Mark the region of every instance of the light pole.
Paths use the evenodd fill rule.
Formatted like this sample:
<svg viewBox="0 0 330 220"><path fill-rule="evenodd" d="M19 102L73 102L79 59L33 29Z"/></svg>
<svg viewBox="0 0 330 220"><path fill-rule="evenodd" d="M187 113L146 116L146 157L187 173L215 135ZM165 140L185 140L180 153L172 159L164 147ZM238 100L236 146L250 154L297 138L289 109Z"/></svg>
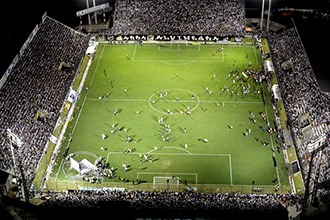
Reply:
<svg viewBox="0 0 330 220"><path fill-rule="evenodd" d="M97 18L97 13L95 10L94 14L95 24L97 24L98 23ZM96 6L95 1L96 0L93 0L93 7L95 7Z"/></svg>
<svg viewBox="0 0 330 220"><path fill-rule="evenodd" d="M89 13L88 16L88 24L91 25L91 18ZM86 0L86 6L88 10L89 7L89 0Z"/></svg>
<svg viewBox="0 0 330 220"><path fill-rule="evenodd" d="M263 28L263 22L264 14L265 0L262 0L261 18L260 21L260 29L262 32ZM270 16L271 10L271 0L268 0L268 6L267 21L267 26L266 30L268 33L269 27Z"/></svg>
<svg viewBox="0 0 330 220"><path fill-rule="evenodd" d="M269 0L268 6L268 10L267 25L267 29L266 30L268 34L269 28L270 17L271 11L271 0Z"/></svg>
<svg viewBox="0 0 330 220"><path fill-rule="evenodd" d="M12 129L7 129L7 134L9 141L9 145L11 150L13 163L14 167L15 176L18 178L18 185L19 193L20 197L26 201L27 202L29 202L29 196L24 176L24 172L21 164L20 155L19 149L22 147L23 143L19 137L10 130ZM15 152L16 152L18 159L17 161L16 159Z"/></svg>
<svg viewBox="0 0 330 220"><path fill-rule="evenodd" d="M263 28L263 24L264 10L264 1L266 0L262 0L262 7L261 12L260 27L261 32Z"/></svg>

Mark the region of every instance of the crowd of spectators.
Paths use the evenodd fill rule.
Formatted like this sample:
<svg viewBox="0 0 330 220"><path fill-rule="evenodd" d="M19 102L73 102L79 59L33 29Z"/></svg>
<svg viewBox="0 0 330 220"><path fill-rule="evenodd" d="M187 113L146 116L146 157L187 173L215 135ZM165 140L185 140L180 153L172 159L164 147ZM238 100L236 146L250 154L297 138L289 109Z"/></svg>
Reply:
<svg viewBox="0 0 330 220"><path fill-rule="evenodd" d="M272 212L281 215L288 216L285 206L294 206L297 210L301 209L300 205L302 200L302 196L286 194L251 194L229 193L195 193L194 191L174 192L170 190L160 191L119 190L107 189L109 190L74 190L61 193L55 192L48 192L45 196L49 199L40 205L42 209L55 208L74 208L78 209L83 208L98 209L107 208L111 208L111 204L120 204L130 211L145 210L144 216L152 213L161 211L167 213L166 216L171 216L171 212L176 214L179 211L185 212L187 216L195 211L205 214L204 212L216 213L221 212L227 212L233 215L246 212L258 212L263 213ZM123 215L128 214L123 212Z"/></svg>
<svg viewBox="0 0 330 220"><path fill-rule="evenodd" d="M19 58L15 65L11 67L10 74L0 91L0 169L14 174L12 167L13 159L9 144L9 139L7 135L7 129L11 129L12 133L19 137L22 144L14 151L17 163L16 166L20 166L24 168L24 175L28 188L31 184L39 162L42 155L45 151L46 145L54 129L62 107L70 91L70 88L84 54L88 45L88 36L80 33L45 15L44 20L39 25L37 30L28 45L25 45L24 50L20 50ZM37 120L36 116L39 111L46 112L46 117L42 120ZM71 68L60 68L61 63L65 62Z"/></svg>
<svg viewBox="0 0 330 220"><path fill-rule="evenodd" d="M46 16L32 40L20 57L0 91L0 121L2 125L0 129L0 169L10 171L12 164L12 156L9 150L7 132L8 128L22 138L23 146L19 150L19 158L29 185L33 179L39 162L51 134L56 124L61 109L68 95L70 87L82 58L88 46L88 37ZM173 34L180 35L187 34L231 36L243 36L245 23L244 1L238 0L185 1L165 0L146 1L140 0L118 0L116 4L114 24L110 31L111 35L130 34ZM317 181L323 181L329 178L330 168L330 152L327 147L317 153L316 160L311 161L311 155L306 143L299 141L303 139L299 119L302 114L309 113L312 122L315 136L325 133L329 133L330 127L323 119L330 111L330 96L320 91L307 56L295 29L293 28L268 36L272 57L289 121L289 125L294 137L298 155L301 159L303 172L307 176L311 162L316 166L320 167ZM271 194L206 193L162 191L114 190L75 190L63 192L47 192L45 196L49 198L40 206L47 209L51 207L84 208L98 208L116 202L127 205L132 210L155 210L212 211L216 210L233 211L282 211L284 207L293 205L300 209L304 197L298 195L290 194ZM49 113L47 120L40 121L35 119L38 109ZM64 62L69 64L70 68L60 69L59 65Z"/></svg>
<svg viewBox="0 0 330 220"><path fill-rule="evenodd" d="M330 151L329 147L320 148L319 151L315 151L312 157L312 152L309 148L316 141L322 135L328 139L330 131L330 124L328 118L330 110L330 99L329 94L321 91L306 53L295 28L290 29L268 37L268 42L271 48L273 63L276 68L281 93L285 105L285 109L288 117L288 125L292 132L297 154L300 159L301 168L304 175L307 190L310 190L310 195L315 195L317 184L326 181L330 179ZM306 114L310 117L311 133L310 138L306 138L300 119L301 116ZM325 140L325 145L329 144L329 140Z"/></svg>
<svg viewBox="0 0 330 220"><path fill-rule="evenodd" d="M113 26L110 31L109 35L123 35L138 34L147 35L151 34L180 35L204 35L227 36L242 36L245 28L245 6L244 1L238 0L200 0L198 1L192 0L116 0Z"/></svg>

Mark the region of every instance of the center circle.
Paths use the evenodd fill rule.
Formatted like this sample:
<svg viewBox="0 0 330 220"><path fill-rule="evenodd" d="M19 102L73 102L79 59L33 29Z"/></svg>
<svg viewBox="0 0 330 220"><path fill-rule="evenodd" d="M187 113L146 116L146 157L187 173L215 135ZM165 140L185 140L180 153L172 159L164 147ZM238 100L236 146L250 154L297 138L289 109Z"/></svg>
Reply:
<svg viewBox="0 0 330 220"><path fill-rule="evenodd" d="M188 111L190 112L194 110L199 106L200 100L198 96L194 93L188 90L181 89L175 88L171 88L173 89L168 89L160 90L160 91L153 94L152 94L148 100L149 106L154 110L160 113L165 114L181 114Z"/></svg>

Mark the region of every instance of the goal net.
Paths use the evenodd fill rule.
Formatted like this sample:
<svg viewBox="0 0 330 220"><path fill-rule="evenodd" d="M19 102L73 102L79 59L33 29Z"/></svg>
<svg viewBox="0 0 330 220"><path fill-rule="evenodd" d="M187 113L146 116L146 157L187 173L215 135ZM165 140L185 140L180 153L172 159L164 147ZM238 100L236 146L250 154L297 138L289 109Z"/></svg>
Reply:
<svg viewBox="0 0 330 220"><path fill-rule="evenodd" d="M184 45L188 46L189 45L193 45L193 42L186 40L172 40L168 43L171 45Z"/></svg>
<svg viewBox="0 0 330 220"><path fill-rule="evenodd" d="M174 185L178 186L179 184L179 180L176 178L168 177L156 176L158 177L153 177L153 184L156 185L158 184L163 185L165 184Z"/></svg>
<svg viewBox="0 0 330 220"><path fill-rule="evenodd" d="M184 45L186 46L190 45L194 45L195 44L191 41L185 40L172 40L170 41L159 41L158 40L157 45L162 46L171 46L176 45L174 46L182 45L180 46Z"/></svg>
<svg viewBox="0 0 330 220"><path fill-rule="evenodd" d="M157 42L157 47L159 51L200 51L200 44L185 40L173 40L169 41L165 41Z"/></svg>

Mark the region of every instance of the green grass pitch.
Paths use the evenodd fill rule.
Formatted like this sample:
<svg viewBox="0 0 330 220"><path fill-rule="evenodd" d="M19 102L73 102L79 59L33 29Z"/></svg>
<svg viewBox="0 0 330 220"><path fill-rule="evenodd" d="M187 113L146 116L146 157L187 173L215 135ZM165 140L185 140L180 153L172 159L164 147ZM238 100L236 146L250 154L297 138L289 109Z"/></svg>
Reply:
<svg viewBox="0 0 330 220"><path fill-rule="evenodd" d="M252 72L263 69L260 51L253 45L200 45L170 44L160 47L154 44L134 45L113 45L100 43L87 76L84 87L76 106L72 119L69 124L61 150L51 174L50 179L57 181L82 181L77 172L70 167L71 163L63 157L64 148L69 147L68 154L73 154L76 161L86 159L92 163L102 157L106 167L114 169L112 178L105 176L101 177L103 183L119 183L124 179L129 182L140 180L146 183L159 183L174 176L190 185L201 184L211 184L227 186L251 185L252 181L259 186L289 185L287 173L282 152L277 151L278 141L276 133L270 134L260 128L267 127L267 120L274 129L274 116L266 83L261 84L255 81ZM273 163L273 153L277 159L277 168ZM260 113L266 113L266 121L262 118ZM122 168L124 163L127 167L127 172ZM102 140L102 134L106 134L107 138ZM263 141L270 145L262 146ZM255 114L253 123L251 113ZM70 134L73 140L68 142ZM272 182L276 177L278 182Z"/></svg>

